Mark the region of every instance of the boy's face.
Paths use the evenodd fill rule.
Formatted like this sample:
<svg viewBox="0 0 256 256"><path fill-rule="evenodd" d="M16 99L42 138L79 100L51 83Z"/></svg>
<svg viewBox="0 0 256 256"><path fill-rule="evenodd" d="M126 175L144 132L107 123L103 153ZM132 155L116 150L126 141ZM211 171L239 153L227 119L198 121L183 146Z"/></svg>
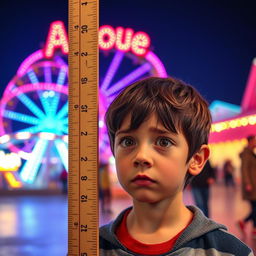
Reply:
<svg viewBox="0 0 256 256"><path fill-rule="evenodd" d="M188 163L186 163L188 152L188 145L184 136L182 133L174 134L164 128L162 124L157 122L156 116L152 115L148 120L144 121L138 129L130 132L125 131L130 127L130 117L126 117L116 135L114 148L117 172L119 181L125 190L136 200L149 203L155 203L167 199L175 199L176 195L183 190L185 176L188 169Z"/></svg>

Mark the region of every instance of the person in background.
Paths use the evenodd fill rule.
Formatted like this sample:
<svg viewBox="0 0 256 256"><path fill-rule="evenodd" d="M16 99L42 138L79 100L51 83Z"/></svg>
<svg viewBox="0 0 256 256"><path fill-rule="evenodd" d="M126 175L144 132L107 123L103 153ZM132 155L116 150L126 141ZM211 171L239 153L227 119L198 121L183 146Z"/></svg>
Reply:
<svg viewBox="0 0 256 256"><path fill-rule="evenodd" d="M255 135L251 135L247 137L248 146L244 148L240 155L241 161L241 169L242 191L242 195L244 200L248 200L250 202L251 210L247 217L238 221L238 226L243 234L246 234L245 230L246 224L249 220L253 222L253 227L252 234L253 238L256 238L256 155L254 154L254 150L256 146L256 137Z"/></svg>
<svg viewBox="0 0 256 256"><path fill-rule="evenodd" d="M63 168L60 175L60 179L62 186L62 192L63 194L67 194L68 190L68 174L65 168Z"/></svg>
<svg viewBox="0 0 256 256"><path fill-rule="evenodd" d="M202 172L194 178L191 182L192 193L195 201L195 204L204 212L205 216L209 217L209 203L210 189L210 185L214 183L215 181L215 171L208 160L205 165Z"/></svg>
<svg viewBox="0 0 256 256"><path fill-rule="evenodd" d="M99 166L99 192L101 205L101 209L102 213L106 213L108 214L112 213L111 206L112 197L111 190L111 185L109 173L109 163L107 162L101 162Z"/></svg>
<svg viewBox="0 0 256 256"><path fill-rule="evenodd" d="M235 186L234 177L233 177L235 169L233 165L231 160L229 159L227 159L224 164L223 167L224 178L225 184L227 187L230 186L234 187Z"/></svg>

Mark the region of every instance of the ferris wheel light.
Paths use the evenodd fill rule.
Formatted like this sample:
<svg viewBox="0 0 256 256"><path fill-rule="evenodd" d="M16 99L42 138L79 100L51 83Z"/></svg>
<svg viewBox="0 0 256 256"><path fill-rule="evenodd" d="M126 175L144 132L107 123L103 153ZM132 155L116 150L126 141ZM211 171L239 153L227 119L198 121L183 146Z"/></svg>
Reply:
<svg viewBox="0 0 256 256"><path fill-rule="evenodd" d="M101 129L104 125L104 122L101 120L99 120L99 126Z"/></svg>
<svg viewBox="0 0 256 256"><path fill-rule="evenodd" d="M9 172L5 172L7 173L4 173L4 175L9 184L12 188L18 188L22 187L22 183L16 180L13 174Z"/></svg>
<svg viewBox="0 0 256 256"><path fill-rule="evenodd" d="M46 140L54 140L56 137L57 136L53 133L42 132L38 134L39 138Z"/></svg>
<svg viewBox="0 0 256 256"><path fill-rule="evenodd" d="M15 138L21 140L25 140L31 138L31 133L27 132L19 132L15 134Z"/></svg>
<svg viewBox="0 0 256 256"><path fill-rule="evenodd" d="M131 46L132 37L134 32L133 31L133 30L129 28L125 29L121 27L117 27L119 28L116 28L116 45L119 50L122 51L126 52L130 50Z"/></svg>
<svg viewBox="0 0 256 256"><path fill-rule="evenodd" d="M0 144L4 144L8 142L9 140L10 142L10 136L6 134L6 135L1 136L0 139Z"/></svg>
<svg viewBox="0 0 256 256"><path fill-rule="evenodd" d="M65 136L62 136L63 141L67 143L68 143L68 135L63 135Z"/></svg>
<svg viewBox="0 0 256 256"><path fill-rule="evenodd" d="M6 153L2 151L0 151L0 171L17 171L17 170L21 165L21 160L18 154L11 152L13 153Z"/></svg>
<svg viewBox="0 0 256 256"><path fill-rule="evenodd" d="M20 157L21 158L25 160L29 160L31 156L31 153L30 153L20 150L18 153L18 154Z"/></svg>
<svg viewBox="0 0 256 256"><path fill-rule="evenodd" d="M33 64L31 63L34 63L40 59L44 58L43 57L43 51L41 50L39 50L35 52L25 59L22 63L18 69L17 74L19 76L23 76L26 72L28 68Z"/></svg>

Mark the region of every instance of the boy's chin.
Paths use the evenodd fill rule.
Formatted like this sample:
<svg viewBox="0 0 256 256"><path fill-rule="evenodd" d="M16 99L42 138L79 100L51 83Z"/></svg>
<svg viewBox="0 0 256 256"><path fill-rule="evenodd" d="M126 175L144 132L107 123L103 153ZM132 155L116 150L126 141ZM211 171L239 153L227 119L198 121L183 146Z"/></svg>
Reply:
<svg viewBox="0 0 256 256"><path fill-rule="evenodd" d="M153 204L158 202L159 201L155 198L153 198L148 196L142 195L144 196L136 196L130 195L134 198L133 199L140 203L144 203Z"/></svg>

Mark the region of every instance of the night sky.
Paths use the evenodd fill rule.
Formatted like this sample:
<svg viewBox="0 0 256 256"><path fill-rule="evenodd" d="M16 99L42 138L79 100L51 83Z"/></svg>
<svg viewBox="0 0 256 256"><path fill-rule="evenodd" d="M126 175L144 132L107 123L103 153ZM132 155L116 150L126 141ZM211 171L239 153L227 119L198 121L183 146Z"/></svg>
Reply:
<svg viewBox="0 0 256 256"><path fill-rule="evenodd" d="M129 0L100 0L100 25L107 24L114 26L130 27L137 31L145 31L151 38L153 50L165 65L168 74L181 79L195 86L206 98L210 103L216 99L240 105L253 58L256 57L256 20L255 16L256 2L251 0L237 1L204 0L200 1L183 0L161 0L153 1L139 0L135 1ZM11 80L20 64L28 55L39 49L41 45L46 39L50 23L55 20L63 20L67 26L68 14L68 2L64 0L25 1L15 0L2 0L0 11L1 32L0 83L0 96L9 81Z"/></svg>

